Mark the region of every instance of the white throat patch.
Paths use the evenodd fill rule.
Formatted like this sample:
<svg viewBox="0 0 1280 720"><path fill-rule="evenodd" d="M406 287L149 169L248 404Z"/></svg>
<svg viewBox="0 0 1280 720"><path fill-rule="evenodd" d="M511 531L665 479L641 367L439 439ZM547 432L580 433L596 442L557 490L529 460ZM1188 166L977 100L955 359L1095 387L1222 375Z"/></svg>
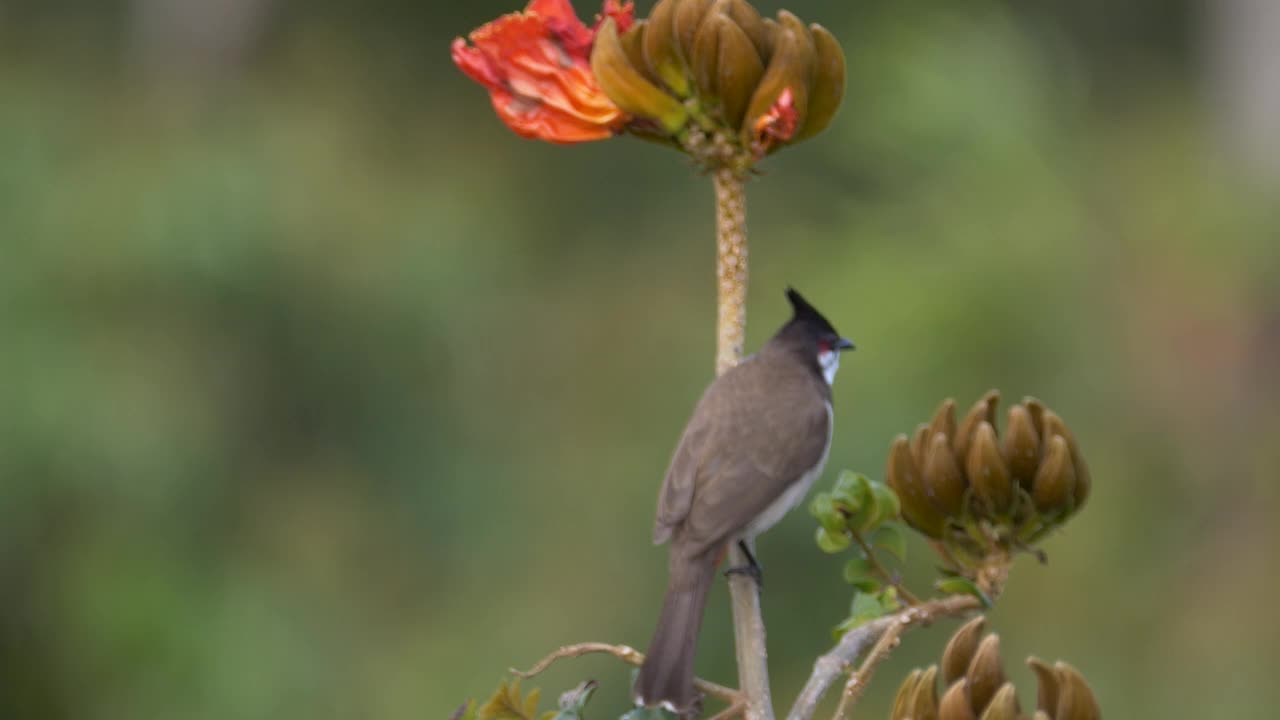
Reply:
<svg viewBox="0 0 1280 720"><path fill-rule="evenodd" d="M833 384L840 360L840 355L838 351L832 350L821 350L818 355L818 361L823 373L824 378L829 386Z"/></svg>

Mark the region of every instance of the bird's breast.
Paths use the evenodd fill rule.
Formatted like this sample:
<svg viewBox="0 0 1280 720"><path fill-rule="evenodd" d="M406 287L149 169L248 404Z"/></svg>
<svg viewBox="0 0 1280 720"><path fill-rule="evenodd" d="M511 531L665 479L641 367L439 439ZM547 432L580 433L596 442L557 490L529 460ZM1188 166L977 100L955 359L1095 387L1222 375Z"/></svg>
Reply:
<svg viewBox="0 0 1280 720"><path fill-rule="evenodd" d="M823 451L816 465L804 473L761 513L745 527L741 535L742 539L751 540L773 526L802 501L815 481L821 474L827 461L833 433L833 409L829 401L826 405L827 419L827 437Z"/></svg>

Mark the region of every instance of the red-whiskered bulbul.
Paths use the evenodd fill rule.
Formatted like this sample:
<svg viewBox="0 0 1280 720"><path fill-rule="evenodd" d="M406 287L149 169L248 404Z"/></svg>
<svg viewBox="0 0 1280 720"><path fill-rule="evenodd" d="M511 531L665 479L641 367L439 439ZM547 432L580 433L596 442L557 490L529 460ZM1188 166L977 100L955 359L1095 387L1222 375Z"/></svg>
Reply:
<svg viewBox="0 0 1280 720"><path fill-rule="evenodd" d="M668 586L661 614L632 693L638 705L663 707L685 716L695 711L699 699L693 683L696 643L706 599L722 554L732 543L740 543L758 580L760 571L751 553L754 538L772 526L801 501L825 464L832 434L831 387L842 350L853 348L853 343L841 337L823 315L790 287L786 294L795 314L758 352L713 381L697 405L679 441L660 492L653 537L656 545L670 540Z"/></svg>

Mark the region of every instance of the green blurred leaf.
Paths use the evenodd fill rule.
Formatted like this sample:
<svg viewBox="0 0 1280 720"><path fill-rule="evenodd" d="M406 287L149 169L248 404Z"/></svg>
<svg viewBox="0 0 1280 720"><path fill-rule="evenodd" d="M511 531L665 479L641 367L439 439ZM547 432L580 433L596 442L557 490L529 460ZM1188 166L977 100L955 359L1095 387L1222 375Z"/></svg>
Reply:
<svg viewBox="0 0 1280 720"><path fill-rule="evenodd" d="M824 528L820 527L816 529L816 541L819 547L825 552L834 554L842 551L848 547L851 542L850 538L846 532L832 533Z"/></svg>
<svg viewBox="0 0 1280 720"><path fill-rule="evenodd" d="M891 524L882 526L871 535L868 543L874 548L880 548L895 556L900 561L905 561L906 549L906 535L901 525Z"/></svg>
<svg viewBox="0 0 1280 720"><path fill-rule="evenodd" d="M890 613L898 611L902 606L898 599L897 589L891 586L885 588L880 594L880 601L882 606L886 613Z"/></svg>
<svg viewBox="0 0 1280 720"><path fill-rule="evenodd" d="M864 511L874 500L869 480L863 475L850 472L846 470L841 473L837 481L836 486L831 494L838 507L850 516L856 515Z"/></svg>
<svg viewBox="0 0 1280 720"><path fill-rule="evenodd" d="M477 706L475 700L471 699L461 706L451 715L449 720L476 720L476 710Z"/></svg>
<svg viewBox="0 0 1280 720"><path fill-rule="evenodd" d="M877 594L858 592L854 595L851 605L850 614L835 630L837 637L868 622L876 619L886 614L885 608Z"/></svg>
<svg viewBox="0 0 1280 720"><path fill-rule="evenodd" d="M873 483L871 487L876 500L880 523L896 519L900 516L901 508L900 501L896 494L886 483Z"/></svg>
<svg viewBox="0 0 1280 720"><path fill-rule="evenodd" d="M840 471L837 477L834 488L838 492L851 493L858 483L857 480L858 475L848 469Z"/></svg>
<svg viewBox="0 0 1280 720"><path fill-rule="evenodd" d="M843 574L846 582L853 584L866 579L874 574L874 566L870 559L863 554L860 549L855 555L848 560L844 567Z"/></svg>
<svg viewBox="0 0 1280 720"><path fill-rule="evenodd" d="M554 720L581 720L583 711L598 686L596 681L589 679L581 683L576 687L563 693L558 700L559 711L544 713L544 720L548 715Z"/></svg>
<svg viewBox="0 0 1280 720"><path fill-rule="evenodd" d="M977 597L985 608L989 608L993 605L991 599L970 579L959 576L955 576L937 581L934 586L939 590L948 594L968 594Z"/></svg>
<svg viewBox="0 0 1280 720"><path fill-rule="evenodd" d="M478 720L534 720L537 716L537 704L540 697L540 690L536 688L529 692L527 696L522 699L520 689L520 679L518 678L509 683L503 682L488 701L478 709Z"/></svg>
<svg viewBox="0 0 1280 720"><path fill-rule="evenodd" d="M820 493L811 501L810 512L828 532L836 534L843 532L845 525L845 518L838 510L831 495L827 493Z"/></svg>

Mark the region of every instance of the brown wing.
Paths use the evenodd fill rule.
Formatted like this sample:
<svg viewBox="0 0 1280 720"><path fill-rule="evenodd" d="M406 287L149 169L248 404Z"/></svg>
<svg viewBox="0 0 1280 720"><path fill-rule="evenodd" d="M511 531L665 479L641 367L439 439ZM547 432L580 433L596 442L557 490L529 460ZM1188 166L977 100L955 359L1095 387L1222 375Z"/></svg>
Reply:
<svg viewBox="0 0 1280 720"><path fill-rule="evenodd" d="M716 380L702 398L679 444L661 491L654 537L660 543L679 531L690 547L708 549L727 540L754 519L800 477L819 462L828 443L827 385L803 368L771 363L768 358L754 358Z"/></svg>

